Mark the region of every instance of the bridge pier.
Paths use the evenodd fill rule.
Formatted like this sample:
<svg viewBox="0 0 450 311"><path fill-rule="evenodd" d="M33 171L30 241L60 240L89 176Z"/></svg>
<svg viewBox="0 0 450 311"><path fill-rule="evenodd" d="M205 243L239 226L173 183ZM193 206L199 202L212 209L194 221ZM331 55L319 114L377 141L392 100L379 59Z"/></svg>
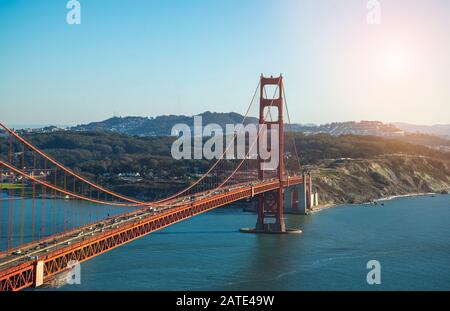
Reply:
<svg viewBox="0 0 450 311"><path fill-rule="evenodd" d="M307 174L303 174L303 183L285 189L285 204L287 207L285 210L286 213L293 214L308 215L314 206L317 205L317 195L312 193L312 181L311 174L309 173Z"/></svg>
<svg viewBox="0 0 450 311"><path fill-rule="evenodd" d="M258 195L258 201L257 206L258 216L255 230L260 232L275 233L286 233L286 228L284 220L284 213L283 209L284 205L283 194L279 193L283 191L279 189L273 192ZM266 218L274 218L276 222L266 222Z"/></svg>
<svg viewBox="0 0 450 311"><path fill-rule="evenodd" d="M285 189L285 205L286 207L285 212L288 214L293 214L308 215L307 210L303 200L300 199L305 196L299 195L300 194L304 194L303 190L304 188L303 184L298 184L300 185L292 186L290 187Z"/></svg>
<svg viewBox="0 0 450 311"><path fill-rule="evenodd" d="M280 205L284 207L284 205L289 206L292 204L292 200L288 199L285 201L286 198L292 195L292 188L284 188L281 196L281 200L279 200L279 188L278 190L258 195L257 198L257 210L258 216L255 228L244 228L240 229L240 232L245 233L272 234L299 234L303 232L299 229L295 229L287 228L284 221L284 210L279 209ZM271 222L267 221L269 219L274 219L275 221Z"/></svg>

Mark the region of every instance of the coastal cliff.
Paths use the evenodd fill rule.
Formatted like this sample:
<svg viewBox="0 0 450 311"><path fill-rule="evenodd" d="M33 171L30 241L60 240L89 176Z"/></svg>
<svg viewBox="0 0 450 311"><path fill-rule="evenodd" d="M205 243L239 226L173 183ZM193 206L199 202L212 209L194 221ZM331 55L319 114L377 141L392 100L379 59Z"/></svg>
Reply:
<svg viewBox="0 0 450 311"><path fill-rule="evenodd" d="M326 161L314 167L309 168L314 176L313 185L320 192L320 205L331 205L347 203L364 203L390 196L424 193L447 193L450 189L450 162L442 160L420 156L404 155L383 155L372 159L346 159L331 161Z"/></svg>

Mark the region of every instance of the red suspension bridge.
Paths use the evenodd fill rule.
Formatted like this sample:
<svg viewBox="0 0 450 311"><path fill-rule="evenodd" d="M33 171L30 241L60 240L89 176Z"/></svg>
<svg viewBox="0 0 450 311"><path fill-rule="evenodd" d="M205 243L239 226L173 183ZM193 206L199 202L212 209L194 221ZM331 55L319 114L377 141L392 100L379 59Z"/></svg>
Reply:
<svg viewBox="0 0 450 311"><path fill-rule="evenodd" d="M253 103L259 100L259 124L267 126L268 133L275 124L279 127L279 162L277 168L269 171L261 169L265 161L259 154L255 160L248 155L254 147L249 144L246 148L246 155L242 160L224 158L227 152L234 149L237 139L236 134L226 147L224 152L204 174L186 188L164 199L148 202L124 196L86 178L56 160L6 126L0 123L0 223L0 291L19 290L32 286L40 286L68 268L69 261L83 262L150 233L211 210L237 201L257 198L257 228L244 230L245 232L266 233L288 233L284 223L284 207L304 214L311 205L311 175L300 174L300 165L294 139L291 144L294 148L293 155L299 167L288 172L285 168L285 139L283 113L285 108L290 123L282 77L261 77L260 81L242 122L243 126ZM258 130L256 143L259 147L266 132ZM276 87L272 98L267 97L267 87ZM272 111L276 112L273 119Z"/></svg>

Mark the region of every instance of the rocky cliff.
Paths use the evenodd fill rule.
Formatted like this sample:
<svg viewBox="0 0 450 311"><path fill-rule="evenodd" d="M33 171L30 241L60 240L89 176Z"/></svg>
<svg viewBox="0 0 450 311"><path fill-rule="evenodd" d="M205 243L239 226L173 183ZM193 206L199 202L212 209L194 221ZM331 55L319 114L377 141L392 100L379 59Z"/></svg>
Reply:
<svg viewBox="0 0 450 311"><path fill-rule="evenodd" d="M371 159L326 161L315 167L310 168L314 177L313 184L319 191L321 204L363 203L389 196L417 193L444 193L450 191L450 161L440 160L419 156L393 155L384 155Z"/></svg>

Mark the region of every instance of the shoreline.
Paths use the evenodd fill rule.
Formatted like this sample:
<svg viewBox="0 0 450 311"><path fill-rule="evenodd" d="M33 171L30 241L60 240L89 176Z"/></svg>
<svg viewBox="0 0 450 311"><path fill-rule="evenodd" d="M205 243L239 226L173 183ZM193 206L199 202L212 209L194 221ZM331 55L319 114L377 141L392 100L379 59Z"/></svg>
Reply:
<svg viewBox="0 0 450 311"><path fill-rule="evenodd" d="M332 208L333 208L345 205L369 205L373 202L386 202L402 198L406 198L419 197L426 196L441 195L445 195L447 194L435 193L431 192L433 193L412 193L400 195L392 195L384 197L382 197L371 202L359 203L348 203L332 204L328 204L322 205L310 211L311 214L315 213Z"/></svg>
<svg viewBox="0 0 450 311"><path fill-rule="evenodd" d="M411 194L399 195L393 195L385 197L379 199L374 201L375 202L382 202L389 201L401 198L418 197L422 196L435 195L439 195L439 193L409 193Z"/></svg>

